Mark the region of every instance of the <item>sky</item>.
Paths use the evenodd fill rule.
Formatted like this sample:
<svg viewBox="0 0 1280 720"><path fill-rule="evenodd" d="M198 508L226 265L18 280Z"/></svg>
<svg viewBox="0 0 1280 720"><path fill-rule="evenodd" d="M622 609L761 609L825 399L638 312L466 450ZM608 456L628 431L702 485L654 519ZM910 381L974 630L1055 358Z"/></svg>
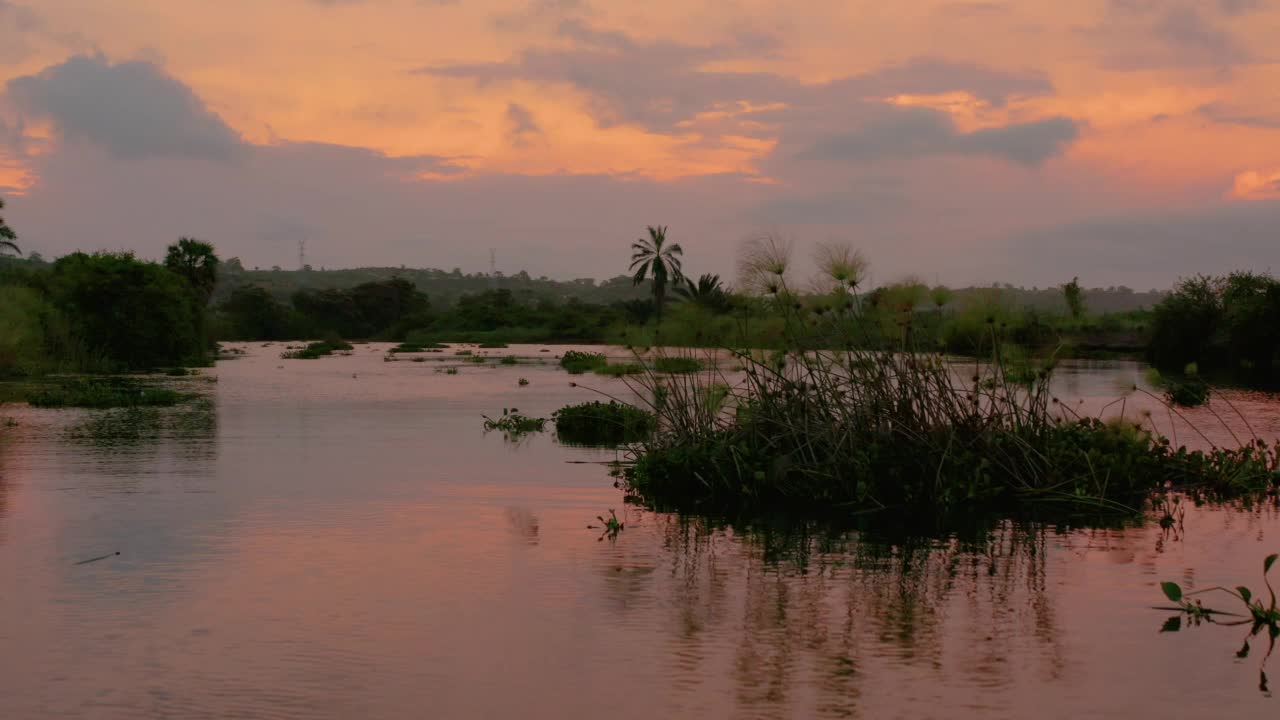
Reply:
<svg viewBox="0 0 1280 720"><path fill-rule="evenodd" d="M1280 268L1280 6L1280 0L708 0L0 0L0 194L23 249L52 257L76 250L127 250L155 258L178 236L198 236L250 267L297 267L299 240L315 267L382 265L487 271L492 250L499 270L560 278L607 277L626 272L630 242L660 223L684 249L686 270L732 276L743 239L769 231L791 239L801 257L818 242L847 242L867 254L877 283L911 277L950 284L1053 285L1078 275L1085 286L1167 287L1182 275Z"/></svg>

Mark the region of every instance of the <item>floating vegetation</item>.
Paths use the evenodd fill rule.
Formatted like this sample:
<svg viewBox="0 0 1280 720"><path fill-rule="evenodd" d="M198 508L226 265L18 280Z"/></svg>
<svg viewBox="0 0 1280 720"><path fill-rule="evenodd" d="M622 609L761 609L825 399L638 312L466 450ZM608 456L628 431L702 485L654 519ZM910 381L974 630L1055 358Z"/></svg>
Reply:
<svg viewBox="0 0 1280 720"><path fill-rule="evenodd" d="M438 351L444 349L446 346L436 343L418 343L404 342L390 349L389 353L417 353L429 351Z"/></svg>
<svg viewBox="0 0 1280 720"><path fill-rule="evenodd" d="M588 525L587 528L594 530L602 530L602 533L598 539L599 542L607 538L611 540L616 539L619 533L625 529L624 523L617 518L615 510L609 509L607 518L603 516L596 516L601 525Z"/></svg>
<svg viewBox="0 0 1280 720"><path fill-rule="evenodd" d="M507 343L491 341L479 343L477 347L483 349L504 349L509 347Z"/></svg>
<svg viewBox="0 0 1280 720"><path fill-rule="evenodd" d="M520 364L520 360L515 356L511 355L507 355L502 357L500 361L500 365L515 365Z"/></svg>
<svg viewBox="0 0 1280 720"><path fill-rule="evenodd" d="M609 363L594 369L595 374L613 377L620 377L630 375L637 375L644 372L644 367L637 363Z"/></svg>
<svg viewBox="0 0 1280 720"><path fill-rule="evenodd" d="M551 415L556 427L556 435L559 440L567 444L595 446L615 446L642 441L651 435L656 426L655 416L651 413L635 407L614 401L604 402L595 401L561 408Z"/></svg>
<svg viewBox="0 0 1280 720"><path fill-rule="evenodd" d="M1268 647L1259 667L1260 678L1259 689L1268 693L1268 680L1265 670L1267 661L1274 651L1276 640L1280 635L1280 605L1267 575L1280 555L1274 554L1265 557L1263 565L1263 578L1268 597L1265 603L1260 595L1256 596L1248 587L1238 586L1233 589L1217 586L1185 593L1177 582L1161 582L1161 589L1166 598L1174 603L1174 607L1162 607L1157 609L1179 611L1178 615L1168 619L1161 628L1161 632L1176 632L1182 629L1184 617L1193 625L1208 623L1226 626L1249 626L1249 630L1236 657L1242 659L1248 657L1250 650L1250 639L1264 632L1268 642ZM1218 610L1206 607L1198 597L1193 602L1192 597L1213 592L1223 593L1237 600L1245 613Z"/></svg>
<svg viewBox="0 0 1280 720"><path fill-rule="evenodd" d="M484 415L484 427L486 431L501 431L511 439L523 434L543 431L547 420L543 418L535 418L520 414L517 408L504 408L500 417L495 419Z"/></svg>
<svg viewBox="0 0 1280 720"><path fill-rule="evenodd" d="M339 339L329 339L322 341L310 343L300 349L287 351L280 356L285 359L316 359L327 356L339 351L349 351L354 348L351 344Z"/></svg>
<svg viewBox="0 0 1280 720"><path fill-rule="evenodd" d="M518 381L518 385L522 387L530 384L530 381L528 379L521 377Z"/></svg>
<svg viewBox="0 0 1280 720"><path fill-rule="evenodd" d="M653 369L658 372L671 374L690 373L699 372L705 368L705 363L697 358L682 356L661 356L654 359L653 364Z"/></svg>
<svg viewBox="0 0 1280 720"><path fill-rule="evenodd" d="M438 367L435 372L450 375L458 375L458 367Z"/></svg>
<svg viewBox="0 0 1280 720"><path fill-rule="evenodd" d="M571 350L564 353L560 360L560 365L571 374L581 374L599 369L609 364L606 357L603 353L591 353Z"/></svg>
<svg viewBox="0 0 1280 720"><path fill-rule="evenodd" d="M164 407L177 405L191 396L171 389L119 378L84 378L36 390L27 396L27 400L32 406L46 408L81 407L85 408Z"/></svg>
<svg viewBox="0 0 1280 720"><path fill-rule="evenodd" d="M466 357L466 361L475 364L484 364L487 360L487 358L480 356L470 356Z"/></svg>
<svg viewBox="0 0 1280 720"><path fill-rule="evenodd" d="M470 350L458 350L453 354L456 356L464 357L473 355L473 352Z"/></svg>

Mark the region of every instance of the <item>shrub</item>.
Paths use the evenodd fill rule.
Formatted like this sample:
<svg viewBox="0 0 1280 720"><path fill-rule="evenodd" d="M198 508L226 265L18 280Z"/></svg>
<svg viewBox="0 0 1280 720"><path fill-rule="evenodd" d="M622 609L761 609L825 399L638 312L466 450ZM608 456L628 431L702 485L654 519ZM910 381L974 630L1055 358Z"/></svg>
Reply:
<svg viewBox="0 0 1280 720"><path fill-rule="evenodd" d="M612 401L606 403L597 401L564 407L552 414L556 427L557 438L566 443L599 446L613 446L641 441L652 433L656 425L655 416L651 413L632 406Z"/></svg>

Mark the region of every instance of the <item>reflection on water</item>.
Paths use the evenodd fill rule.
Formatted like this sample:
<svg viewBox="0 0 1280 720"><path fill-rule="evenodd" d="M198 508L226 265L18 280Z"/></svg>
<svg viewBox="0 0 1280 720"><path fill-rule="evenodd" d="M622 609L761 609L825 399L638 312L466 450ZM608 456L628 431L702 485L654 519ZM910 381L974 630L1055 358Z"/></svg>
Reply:
<svg viewBox="0 0 1280 720"><path fill-rule="evenodd" d="M377 346L335 359L280 362L279 347L254 346L244 358L220 364L209 401L176 408L100 412L23 410L0 450L0 718L85 718L716 717L1016 718L1027 717L1260 717L1276 710L1257 686L1256 666L1234 661L1240 637L1208 627L1161 634L1159 580L1176 580L1188 588L1256 583L1260 558L1280 548L1274 502L1234 508L1190 507L1177 534L1155 526L1071 527L1031 521L979 523L961 533L923 533L873 520L843 531L782 523L728 524L625 507L604 466L614 452L561 446L545 433L512 445L481 429L481 416L514 406L536 417L591 396L553 366L463 367L456 376L433 372L434 361L383 363ZM1135 365L1109 365L1068 372L1059 391L1101 407L1119 383L1142 375ZM1280 433L1275 400L1242 395L1237 401L1259 432ZM626 528L609 539L590 528L614 507ZM617 391L619 381L598 379L595 386ZM537 345L509 351L539 356Z"/></svg>

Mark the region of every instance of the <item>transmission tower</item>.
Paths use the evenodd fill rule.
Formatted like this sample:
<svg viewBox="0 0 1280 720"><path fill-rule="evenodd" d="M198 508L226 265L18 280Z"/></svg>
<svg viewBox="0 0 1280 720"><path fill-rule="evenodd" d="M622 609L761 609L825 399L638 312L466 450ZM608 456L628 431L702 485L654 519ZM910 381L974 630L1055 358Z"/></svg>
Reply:
<svg viewBox="0 0 1280 720"><path fill-rule="evenodd" d="M305 239L300 239L298 242L298 265L300 270L306 269L306 243Z"/></svg>

